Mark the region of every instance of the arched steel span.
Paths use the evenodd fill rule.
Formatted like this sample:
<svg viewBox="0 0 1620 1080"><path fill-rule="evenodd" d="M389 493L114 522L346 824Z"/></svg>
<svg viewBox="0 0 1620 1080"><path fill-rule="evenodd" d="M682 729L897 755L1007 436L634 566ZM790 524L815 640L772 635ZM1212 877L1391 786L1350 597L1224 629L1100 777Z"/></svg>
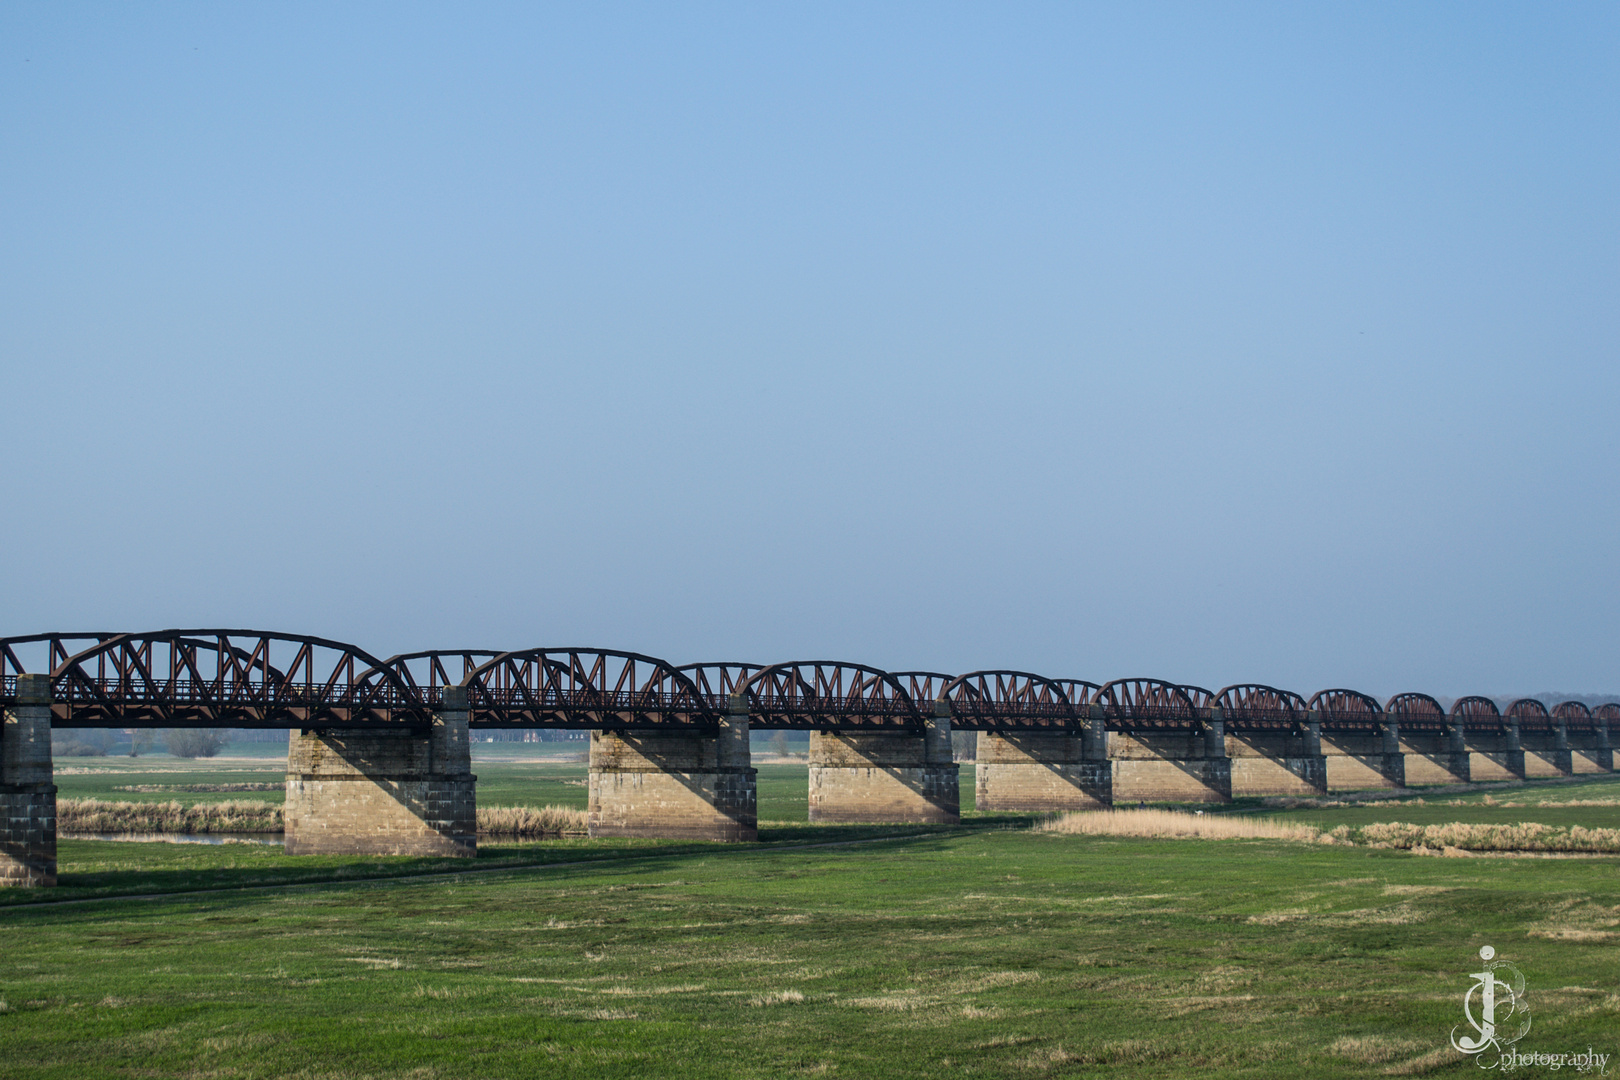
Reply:
<svg viewBox="0 0 1620 1080"><path fill-rule="evenodd" d="M420 698L369 654L349 644L321 638L242 629L175 629L144 633L111 635L63 658L53 641L52 725L62 727L337 726L424 725L432 718Z"/></svg>
<svg viewBox="0 0 1620 1080"><path fill-rule="evenodd" d="M1374 728L1383 720L1383 709L1376 699L1357 691L1342 688L1320 691L1308 701L1309 708L1319 714L1324 729L1336 729L1340 730Z"/></svg>
<svg viewBox="0 0 1620 1080"><path fill-rule="evenodd" d="M717 713L727 713L731 696L740 693L742 685L755 673L762 669L764 665L734 662L707 662L681 666L676 670L691 679L699 692Z"/></svg>
<svg viewBox="0 0 1620 1080"><path fill-rule="evenodd" d="M384 660L379 668L365 673L360 677L365 678L385 669L392 672L402 683L410 688L424 704L434 708L441 703L443 687L458 685L477 668L489 660L503 654L498 650L429 650L420 652L399 654Z"/></svg>
<svg viewBox="0 0 1620 1080"><path fill-rule="evenodd" d="M16 694L16 677L20 674L48 674L71 656L89 647L120 635L113 632L81 632L77 633L48 633L0 638L0 693L9 700ZM46 659L44 665L35 665L32 673L18 651L30 645L43 645Z"/></svg>
<svg viewBox="0 0 1620 1080"><path fill-rule="evenodd" d="M1190 728L1198 725L1200 718L1191 698L1182 686L1150 678L1127 678L1112 681L1102 685L1094 695L1093 703L1103 706L1106 722L1120 730L1163 728Z"/></svg>
<svg viewBox="0 0 1620 1080"><path fill-rule="evenodd" d="M1578 701L1566 701L1556 706L1552 711L1554 718L1565 721L1566 731L1588 731L1595 730L1594 718L1588 707Z"/></svg>
<svg viewBox="0 0 1620 1080"><path fill-rule="evenodd" d="M889 672L890 677L900 682L909 697L925 712L931 708L933 703L940 699L945 686L954 680L956 676L938 672L916 670Z"/></svg>
<svg viewBox="0 0 1620 1080"><path fill-rule="evenodd" d="M1074 679L1058 679L1054 681L1064 692L1082 719L1090 718L1091 710L1097 703L1096 695L1101 689L1101 685L1090 681Z"/></svg>
<svg viewBox="0 0 1620 1080"><path fill-rule="evenodd" d="M1221 709L1226 729L1235 731L1292 729L1304 721L1308 708L1306 701L1298 694L1262 684L1236 684L1222 688L1214 694L1214 704Z"/></svg>
<svg viewBox="0 0 1620 1080"><path fill-rule="evenodd" d="M1455 722L1460 722L1466 731L1501 731L1506 729L1507 723L1493 699L1481 696L1466 696L1455 701L1450 711L1450 715Z"/></svg>
<svg viewBox="0 0 1620 1080"><path fill-rule="evenodd" d="M1550 710L1540 700L1518 699L1501 712L1489 698L1462 697L1447 715L1427 694L1399 694L1386 705L1351 689L1323 690L1306 702L1289 692L1258 684L1231 685L1218 692L1152 679L1120 679L1101 686L1080 680L1054 680L1026 672L977 672L963 678L928 671L894 672L834 660L783 664L708 663L677 668L652 656L598 649L430 650L379 660L353 645L317 637L250 630L192 629L129 634L106 632L50 633L0 638L0 700L15 700L18 676L33 671L51 676L55 726L180 727L186 726L315 727L417 726L429 722L445 687L459 683L470 690L475 727L713 727L739 694L754 727L813 729L912 727L925 722L939 700L947 700L963 729L992 721L999 727L1047 727L1055 718L1041 710L1063 699L1079 722L1099 711L1111 729L1197 727L1216 706L1232 727L1293 723L1313 709L1327 730L1376 727L1385 717L1412 728L1461 723L1474 729L1517 723L1522 732L1549 732L1559 723L1576 732L1620 721L1620 703L1605 703L1595 711L1569 700ZM1032 688L1051 696L1044 704L1029 697ZM1001 686L981 680L1001 676Z"/></svg>
<svg viewBox="0 0 1620 1080"><path fill-rule="evenodd" d="M509 728L553 727L585 729L620 729L630 727L717 728L720 716L688 677L663 660L642 654L586 648L553 648L501 653L475 668L460 681L468 691L469 721L472 727Z"/></svg>
<svg viewBox="0 0 1620 1080"><path fill-rule="evenodd" d="M1525 698L1516 700L1510 704L1507 710L1507 716L1516 721L1521 732L1551 732L1555 726L1551 715L1544 704L1538 700Z"/></svg>
<svg viewBox="0 0 1620 1080"><path fill-rule="evenodd" d="M880 669L839 661L799 661L768 666L755 673L741 687L749 708L751 727L770 729L839 730L870 730L880 728L922 728L932 706L919 706L895 677Z"/></svg>
<svg viewBox="0 0 1620 1080"><path fill-rule="evenodd" d="M1195 710L1200 710L1202 715L1208 715L1208 710L1214 705L1215 693L1205 688L1189 684L1179 684L1181 689L1192 703Z"/></svg>
<svg viewBox="0 0 1620 1080"><path fill-rule="evenodd" d="M1385 713L1396 720L1402 730L1443 731L1451 724L1446 713L1435 699L1425 694L1408 692L1392 696L1385 706Z"/></svg>
<svg viewBox="0 0 1620 1080"><path fill-rule="evenodd" d="M1082 726L1083 716L1057 682L1032 673L1006 670L988 670L969 673L958 677L943 688L939 697L950 704L952 729L973 730L1039 729L1044 728L1070 729Z"/></svg>

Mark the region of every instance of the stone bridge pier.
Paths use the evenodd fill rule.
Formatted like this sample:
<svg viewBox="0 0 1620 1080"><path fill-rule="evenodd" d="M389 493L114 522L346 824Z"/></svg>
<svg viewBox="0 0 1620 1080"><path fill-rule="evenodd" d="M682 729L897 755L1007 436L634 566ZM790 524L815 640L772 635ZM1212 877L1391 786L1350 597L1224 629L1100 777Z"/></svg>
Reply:
<svg viewBox="0 0 1620 1080"><path fill-rule="evenodd" d="M588 831L592 837L645 837L725 841L757 840L757 770L751 767L747 708L733 700L730 713L721 720L717 731L652 729L619 729L595 731L590 738Z"/></svg>
<svg viewBox="0 0 1620 1080"><path fill-rule="evenodd" d="M1400 788L1405 785L1405 756L1401 751L1398 724L1391 720L1381 720L1371 727L1335 730L1325 726L1320 737L1326 764L1328 792L1335 792Z"/></svg>
<svg viewBox="0 0 1620 1080"><path fill-rule="evenodd" d="M957 823L959 819L959 780L951 749L951 730L948 710L937 710L922 730L900 729L861 731L811 731L809 745L809 819L813 822L842 823Z"/></svg>
<svg viewBox="0 0 1620 1080"><path fill-rule="evenodd" d="M290 732L284 823L287 854L357 854L473 857L476 853L475 778L471 773L466 689L446 686L442 703L428 729L379 730L375 728L302 730Z"/></svg>
<svg viewBox="0 0 1620 1080"><path fill-rule="evenodd" d="M1097 708L1080 731L980 731L977 737L975 781L975 808L980 811L1051 812L1107 808L1113 801L1112 767L1107 755L1107 736L1101 708Z"/></svg>
<svg viewBox="0 0 1620 1080"><path fill-rule="evenodd" d="M1410 725L1402 725L1399 734L1399 748L1404 757L1404 781L1407 786L1469 783L1470 779L1470 755L1460 723L1448 723L1441 729L1417 729Z"/></svg>
<svg viewBox="0 0 1620 1080"><path fill-rule="evenodd" d="M1464 729L1461 735L1468 758L1468 775L1472 781L1503 781L1524 779L1526 763L1517 724L1505 720L1498 728Z"/></svg>
<svg viewBox="0 0 1620 1080"><path fill-rule="evenodd" d="M1306 719L1287 728L1228 731L1225 737L1225 751L1230 763L1232 797L1282 795L1317 796L1327 792L1327 762L1323 752L1320 724L1311 713Z"/></svg>
<svg viewBox="0 0 1620 1080"><path fill-rule="evenodd" d="M1566 723L1560 718L1555 718L1550 724L1536 729L1521 728L1520 739L1524 755L1525 778L1544 778L1573 775L1572 755Z"/></svg>
<svg viewBox="0 0 1620 1080"><path fill-rule="evenodd" d="M41 674L18 675L16 702L6 708L0 732L0 885L54 886L57 872L56 800L51 753L51 693L49 676Z"/></svg>
<svg viewBox="0 0 1620 1080"><path fill-rule="evenodd" d="M1109 733L1109 752L1112 768L1114 804L1150 801L1209 803L1230 802L1232 795L1232 761L1227 757L1224 724L1218 715L1196 728L1143 728Z"/></svg>
<svg viewBox="0 0 1620 1080"><path fill-rule="evenodd" d="M1571 757L1571 769L1574 774L1605 773L1614 772L1613 757L1607 722L1597 718L1589 730L1569 731L1567 735Z"/></svg>

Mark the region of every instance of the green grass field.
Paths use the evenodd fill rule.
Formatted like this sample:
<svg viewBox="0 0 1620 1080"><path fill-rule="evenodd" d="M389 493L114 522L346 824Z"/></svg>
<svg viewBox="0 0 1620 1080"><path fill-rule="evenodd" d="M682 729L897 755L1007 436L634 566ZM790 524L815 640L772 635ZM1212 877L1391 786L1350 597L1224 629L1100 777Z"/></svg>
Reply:
<svg viewBox="0 0 1620 1080"><path fill-rule="evenodd" d="M1446 1046L1483 943L1525 971L1535 1024L1519 1049L1620 1053L1620 858L1440 858L1393 850L1270 841L1185 841L1032 833L1029 817L972 815L963 828L833 827L804 824L804 766L761 766L761 845L584 840L482 845L477 861L286 856L274 846L61 841L58 890L0 889L0 1075L7 1077L710 1077L1163 1076L1346 1077L1477 1074L1478 1067ZM1542 821L1612 827L1620 779L1489 792L1368 806L1286 810L1234 809L1324 825L1378 821ZM180 763L157 757L59 777L64 794L164 798L109 790L136 784L198 784L280 772L257 762ZM480 802L584 804L583 764L479 761ZM186 797L280 798L271 792Z"/></svg>
<svg viewBox="0 0 1620 1080"><path fill-rule="evenodd" d="M1304 844L1093 839L981 829L841 846L526 845L560 861L594 850L599 861L465 874L0 909L0 1058L9 1077L158 1076L1045 1076L1367 1076L1391 1067L1459 1075L1476 1070L1444 1047L1479 946L1489 942L1526 971L1536 1014L1531 1047L1620 1049L1620 960L1610 943L1620 909L1615 859L1451 859ZM62 871L67 879L133 856L227 869L288 860L264 850L64 842ZM480 866L514 858L520 849L485 847Z"/></svg>

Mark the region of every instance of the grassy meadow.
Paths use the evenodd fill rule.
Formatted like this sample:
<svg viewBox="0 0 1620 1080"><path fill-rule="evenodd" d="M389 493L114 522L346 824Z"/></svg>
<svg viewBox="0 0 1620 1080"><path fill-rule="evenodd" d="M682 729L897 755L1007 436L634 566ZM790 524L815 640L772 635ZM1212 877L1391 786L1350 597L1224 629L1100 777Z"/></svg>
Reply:
<svg viewBox="0 0 1620 1080"><path fill-rule="evenodd" d="M1483 944L1525 971L1535 1024L1519 1049L1620 1054L1620 857L1443 857L1387 848L1282 839L1190 839L1051 831L1033 817L970 814L961 828L808 825L803 765L761 765L759 846L579 839L481 843L477 860L284 856L276 846L61 841L58 890L0 889L0 1075L11 1077L887 1077L1348 1077L1477 1074L1478 1067L1446 1046ZM1606 778L1349 806L1234 806L1207 835L1396 822L1614 826L1620 779ZM280 801L280 792L125 792L118 787L202 786L280 772L276 761L141 759L64 761L81 797ZM584 805L582 762L475 761L483 805ZM971 767L963 766L963 802L971 804Z"/></svg>
<svg viewBox="0 0 1620 1080"><path fill-rule="evenodd" d="M275 759L247 759L230 756L192 761L161 756L140 757L76 758L58 762L56 776L59 798L89 798L136 802L178 802L185 805L226 800L256 800L280 804L284 799L285 752ZM584 808L587 803L587 764L583 761L511 760L507 754L492 759L481 756L485 749L558 744L478 744L472 770L478 777L478 800L482 806L551 805ZM805 764L758 764L758 813L762 820L796 822L808 821L808 782ZM964 807L971 808L973 786L971 765L962 766ZM259 790L196 790L240 787L254 784Z"/></svg>

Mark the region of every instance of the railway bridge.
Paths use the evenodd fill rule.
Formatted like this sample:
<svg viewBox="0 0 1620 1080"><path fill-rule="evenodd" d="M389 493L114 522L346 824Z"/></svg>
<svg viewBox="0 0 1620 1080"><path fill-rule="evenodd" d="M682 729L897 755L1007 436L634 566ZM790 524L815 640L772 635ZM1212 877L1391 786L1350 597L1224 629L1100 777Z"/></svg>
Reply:
<svg viewBox="0 0 1620 1080"><path fill-rule="evenodd" d="M979 810L1051 812L1141 801L1224 803L1236 796L1298 794L1613 771L1610 729L1620 721L1620 702L1590 710L1582 704L1464 697L1445 710L1429 695L1404 692L1384 702L1350 689L1329 689L1309 697L1257 683L1212 690L1147 677L1091 682L1005 669L969 672L889 671L844 661L670 663L644 654L585 648L426 651L379 659L352 645L323 638L245 630L194 629L136 633L43 634L0 639L0 883L53 884L57 846L50 732L56 728L267 728L289 730L284 829L288 853L475 854L476 798L468 743L476 731L553 728L590 731L589 818L591 834L745 841L757 838L756 788L748 741L754 729L809 732L809 817L824 822L956 822L960 811L951 732L977 732L976 804Z"/></svg>

